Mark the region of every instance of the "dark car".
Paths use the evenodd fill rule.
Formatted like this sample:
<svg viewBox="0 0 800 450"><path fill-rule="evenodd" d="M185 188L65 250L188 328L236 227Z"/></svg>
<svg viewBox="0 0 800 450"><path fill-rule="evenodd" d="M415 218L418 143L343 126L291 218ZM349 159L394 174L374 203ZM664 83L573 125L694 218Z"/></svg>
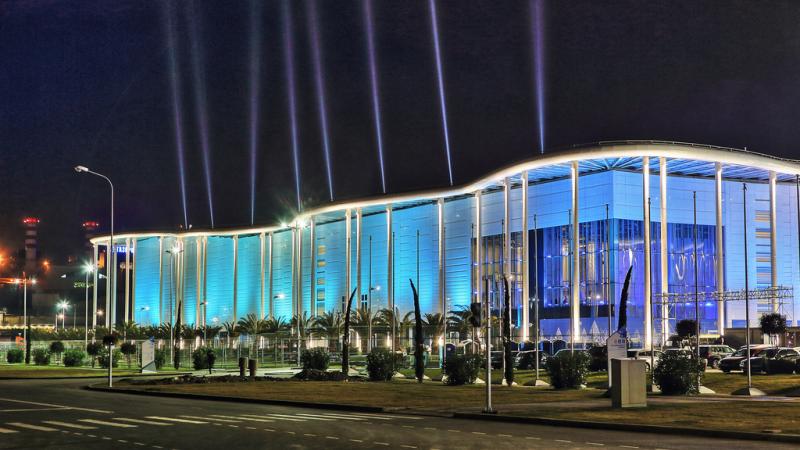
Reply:
<svg viewBox="0 0 800 450"><path fill-rule="evenodd" d="M540 364L540 368L544 368L544 360L547 355L543 352L535 350L525 350L517 353L515 360L515 366L520 370L528 370L535 369L536 358L538 357Z"/></svg>
<svg viewBox="0 0 800 450"><path fill-rule="evenodd" d="M718 345L701 345L699 349L701 357L706 359L708 366L717 369L721 360L726 357L730 356L735 353L735 350L729 346L725 345Z"/></svg>
<svg viewBox="0 0 800 450"><path fill-rule="evenodd" d="M754 357L750 357L749 364L751 368L751 373L766 373L770 374L781 373L793 373L798 360L800 357L800 353L796 350L792 348L769 348L764 350ZM747 367L748 361L744 358L739 364L744 372Z"/></svg>
<svg viewBox="0 0 800 450"><path fill-rule="evenodd" d="M746 346L738 350L732 355L720 360L719 367L723 372L728 373L734 370L742 370L741 363L747 356L747 351ZM757 345L755 346L751 346L750 352L752 357L756 356L761 352L769 348L769 346L761 345Z"/></svg>

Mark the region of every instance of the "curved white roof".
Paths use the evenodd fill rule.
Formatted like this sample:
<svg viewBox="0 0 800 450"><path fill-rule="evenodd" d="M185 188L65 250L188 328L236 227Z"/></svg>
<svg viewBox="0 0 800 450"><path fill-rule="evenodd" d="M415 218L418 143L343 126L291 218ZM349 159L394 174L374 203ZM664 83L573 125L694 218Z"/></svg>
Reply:
<svg viewBox="0 0 800 450"><path fill-rule="evenodd" d="M379 196L331 203L310 209L296 216L293 222L302 221L327 215L342 215L348 209L382 209L389 205L404 205L472 194L478 191L499 187L506 178L517 181L527 172L529 182L534 183L550 179L569 177L569 167L573 161L578 161L581 174L607 170L642 170L642 157L666 158L668 173L674 175L713 177L716 163L723 164L723 178L762 182L768 179L770 172L775 172L779 181L789 181L800 175L800 161L779 158L745 150L688 143L655 141L616 141L581 145L537 156L495 171L473 182L460 186ZM227 236L275 232L287 228L279 226L177 232L124 233L114 236L114 242L119 242L129 238L140 238L164 236L185 237L208 236ZM108 235L91 238L92 244L107 243ZM658 164L650 163L651 170L657 172Z"/></svg>

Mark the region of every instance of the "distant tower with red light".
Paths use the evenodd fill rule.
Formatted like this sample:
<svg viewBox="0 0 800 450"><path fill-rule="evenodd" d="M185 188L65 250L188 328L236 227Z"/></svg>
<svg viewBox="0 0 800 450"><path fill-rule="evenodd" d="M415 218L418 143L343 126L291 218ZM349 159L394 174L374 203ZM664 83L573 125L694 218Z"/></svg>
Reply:
<svg viewBox="0 0 800 450"><path fill-rule="evenodd" d="M26 217L22 220L25 227L25 267L27 272L32 273L36 270L37 264L37 253L38 249L37 236L37 230L40 219L33 217Z"/></svg>

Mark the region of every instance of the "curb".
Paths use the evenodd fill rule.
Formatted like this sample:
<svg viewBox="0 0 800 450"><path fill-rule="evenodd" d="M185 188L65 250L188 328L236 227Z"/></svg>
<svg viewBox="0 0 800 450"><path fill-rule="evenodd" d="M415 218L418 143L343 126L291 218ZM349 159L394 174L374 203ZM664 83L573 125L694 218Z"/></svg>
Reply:
<svg viewBox="0 0 800 450"><path fill-rule="evenodd" d="M536 417L530 417L507 415L490 415L475 413L463 413L455 412L452 417L458 419L482 420L488 421L542 425L620 431L677 435L688 435L700 437L725 439L759 441L767 441L789 443L800 443L800 435L794 434L772 434L736 431L730 431L654 425L642 425L622 423L602 422L593 422L577 420Z"/></svg>
<svg viewBox="0 0 800 450"><path fill-rule="evenodd" d="M340 410L356 412L383 413L385 409L381 407L354 405L306 402L287 400L279 400L257 399L238 397L224 397L212 395L167 392L151 391L132 389L108 388L95 385L86 385L84 389L95 391L118 393L134 395L155 396L196 400L258 404L334 410Z"/></svg>

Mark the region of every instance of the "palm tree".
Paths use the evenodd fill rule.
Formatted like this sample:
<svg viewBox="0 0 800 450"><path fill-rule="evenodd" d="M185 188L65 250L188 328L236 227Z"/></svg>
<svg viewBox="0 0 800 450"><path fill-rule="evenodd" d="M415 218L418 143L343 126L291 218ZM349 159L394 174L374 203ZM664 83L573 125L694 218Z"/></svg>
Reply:
<svg viewBox="0 0 800 450"><path fill-rule="evenodd" d="M256 314L250 313L239 320L237 325L239 330L245 334L250 338L251 348L251 354L255 354L256 347L258 336L266 332L266 321L258 317Z"/></svg>
<svg viewBox="0 0 800 450"><path fill-rule="evenodd" d="M369 347L369 342L370 338L369 333L370 324L374 324L376 321L377 314L372 312L368 307L361 307L352 312L351 323L353 328L357 330L361 339L361 350L366 351Z"/></svg>
<svg viewBox="0 0 800 450"><path fill-rule="evenodd" d="M128 321L120 325L119 332L123 335L123 339L137 339L137 335L139 331L138 325L133 321Z"/></svg>
<svg viewBox="0 0 800 450"><path fill-rule="evenodd" d="M289 325L283 317L276 318L270 318L265 320L265 333L271 334L275 334L284 332L289 329Z"/></svg>
<svg viewBox="0 0 800 450"><path fill-rule="evenodd" d="M445 329L445 316L440 313L425 313L423 317L423 322L426 329L427 333L431 340L431 347L432 353L437 353L439 345L439 338L444 337Z"/></svg>
<svg viewBox="0 0 800 450"><path fill-rule="evenodd" d="M236 323L232 321L228 321L223 323L222 328L227 334L227 346L230 347L231 345L231 338L235 338L239 336L239 330Z"/></svg>
<svg viewBox="0 0 800 450"><path fill-rule="evenodd" d="M328 311L314 318L314 327L328 339L329 351L335 351L338 346L339 340L341 336L343 327L343 320L341 312Z"/></svg>
<svg viewBox="0 0 800 450"><path fill-rule="evenodd" d="M404 315L401 320L397 323L399 338L408 340L409 331L413 329L414 325L414 311L410 311ZM411 343L405 346L409 349L411 348Z"/></svg>
<svg viewBox="0 0 800 450"><path fill-rule="evenodd" d="M306 344L306 340L310 331L312 330L313 326L313 320L306 311L301 315L297 314L292 317L291 326L292 331L297 330L298 334L298 339L301 345L298 345L298 349L305 348Z"/></svg>

